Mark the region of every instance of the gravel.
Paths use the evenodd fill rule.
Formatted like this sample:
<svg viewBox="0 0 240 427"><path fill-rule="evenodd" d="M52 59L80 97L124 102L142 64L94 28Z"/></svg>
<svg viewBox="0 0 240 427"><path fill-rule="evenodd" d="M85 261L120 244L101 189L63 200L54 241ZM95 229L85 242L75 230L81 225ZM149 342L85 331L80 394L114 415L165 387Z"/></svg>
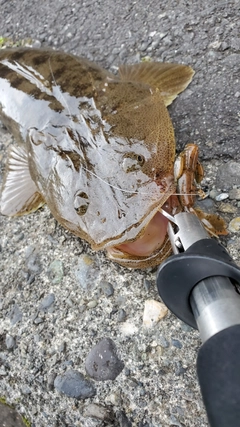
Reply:
<svg viewBox="0 0 240 427"><path fill-rule="evenodd" d="M0 398L10 404L35 427L79 426L162 427L174 426L187 427L207 427L207 420L198 385L195 364L200 343L199 334L169 313L150 328L142 327L145 300L161 301L156 288L156 270L128 270L109 261L103 252L93 253L87 243L73 236L56 223L46 206L35 213L13 219L0 217ZM240 88L239 73L240 65L239 42L239 0L226 2L202 0L195 2L169 0L144 2L109 1L35 1L0 0L1 14L1 36L10 37L17 41L30 38L33 46L58 48L84 56L115 72L121 62L132 63L144 59L179 62L191 65L196 71L192 84L169 108L175 129L178 151L188 142L197 142L205 170L203 185L206 192L215 191L212 200L203 201L208 208L217 212L219 204L215 199L218 194L229 193L227 201L235 209L222 213L227 222L233 224L233 230L221 240L238 264L240 259L239 219L240 215L239 194L230 190L240 188L239 107ZM115 379L103 381L90 380L85 368L87 357L101 339L114 342L117 356L124 366ZM6 158L6 151L13 138L2 126L0 132L0 181ZM69 390L69 382L78 391L86 386L91 397L83 398ZM10 427L12 410L4 405ZM0 413L0 424L4 422Z"/></svg>

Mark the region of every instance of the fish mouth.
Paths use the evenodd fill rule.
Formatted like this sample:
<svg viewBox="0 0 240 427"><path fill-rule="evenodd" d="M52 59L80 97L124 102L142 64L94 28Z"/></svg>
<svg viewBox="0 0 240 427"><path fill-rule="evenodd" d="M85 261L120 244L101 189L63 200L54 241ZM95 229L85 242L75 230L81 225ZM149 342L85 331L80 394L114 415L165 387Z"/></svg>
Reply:
<svg viewBox="0 0 240 427"><path fill-rule="evenodd" d="M125 266L133 268L144 268L155 265L159 263L170 254L171 250L167 233L168 223L168 219L159 211L157 211L146 227L142 236L133 241L129 241L107 248L108 257ZM172 213L172 211L175 199L172 195L162 207L162 209L167 211L168 213Z"/></svg>
<svg viewBox="0 0 240 427"><path fill-rule="evenodd" d="M166 236L167 230L168 219L162 214L158 211L151 220L147 226L143 235L135 241L123 243L114 247L109 249L113 249L116 251L125 252L131 255L139 256L143 257L149 256L156 250L162 246Z"/></svg>

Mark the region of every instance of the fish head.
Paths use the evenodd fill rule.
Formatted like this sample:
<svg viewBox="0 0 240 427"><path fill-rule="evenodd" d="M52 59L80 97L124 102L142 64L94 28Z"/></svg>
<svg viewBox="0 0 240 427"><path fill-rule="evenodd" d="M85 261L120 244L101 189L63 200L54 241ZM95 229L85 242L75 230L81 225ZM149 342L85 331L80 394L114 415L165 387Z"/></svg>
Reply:
<svg viewBox="0 0 240 427"><path fill-rule="evenodd" d="M167 110L157 90L153 92L148 88L141 92L139 88L124 84L113 93L126 91L124 98L134 90L136 95L126 105L115 96L118 106L108 103L100 95L97 103L90 99L84 101L77 123L72 127L50 125L42 131L32 129L29 133L29 161L31 174L53 215L62 225L78 236L87 240L94 250L106 249L112 259L122 263L133 259L133 264L140 267L149 265L152 252L158 252L165 241L167 227L165 218L159 213L159 209L164 205L175 190L173 171L175 148L173 129ZM147 245L144 235L146 230L154 244ZM140 242L140 249L136 245L136 241Z"/></svg>

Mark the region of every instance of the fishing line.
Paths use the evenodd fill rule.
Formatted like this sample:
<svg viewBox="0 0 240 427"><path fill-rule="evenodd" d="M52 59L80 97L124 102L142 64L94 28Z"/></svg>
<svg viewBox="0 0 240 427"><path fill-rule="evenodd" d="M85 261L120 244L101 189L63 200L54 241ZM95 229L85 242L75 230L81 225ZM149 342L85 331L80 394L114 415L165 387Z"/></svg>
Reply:
<svg viewBox="0 0 240 427"><path fill-rule="evenodd" d="M89 173L94 176L108 186L113 188L122 192L133 194L148 195L149 193L142 192L129 190L120 188L121 187L114 186L114 185L109 183L93 172L86 168L87 167L82 166L83 169ZM195 196L200 195L197 193L171 193L171 195L175 195L180 196L184 195L185 196ZM162 194L164 194L163 192Z"/></svg>

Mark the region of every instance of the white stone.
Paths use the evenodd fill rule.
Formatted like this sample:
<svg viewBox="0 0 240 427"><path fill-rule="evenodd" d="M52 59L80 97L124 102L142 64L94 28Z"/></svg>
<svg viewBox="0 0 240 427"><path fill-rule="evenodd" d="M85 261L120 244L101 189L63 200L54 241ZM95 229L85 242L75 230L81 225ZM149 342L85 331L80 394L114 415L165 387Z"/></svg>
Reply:
<svg viewBox="0 0 240 427"><path fill-rule="evenodd" d="M235 233L240 231L240 217L235 217L237 218L232 219L230 222L228 227L231 232Z"/></svg>
<svg viewBox="0 0 240 427"><path fill-rule="evenodd" d="M146 300L145 303L144 311L143 316L143 325L148 328L150 328L154 326L163 318L167 315L168 311L167 307L164 304L154 300Z"/></svg>
<svg viewBox="0 0 240 427"><path fill-rule="evenodd" d="M227 193L222 193L220 194L215 197L216 202L217 201L222 201L228 198L229 196L229 194Z"/></svg>

